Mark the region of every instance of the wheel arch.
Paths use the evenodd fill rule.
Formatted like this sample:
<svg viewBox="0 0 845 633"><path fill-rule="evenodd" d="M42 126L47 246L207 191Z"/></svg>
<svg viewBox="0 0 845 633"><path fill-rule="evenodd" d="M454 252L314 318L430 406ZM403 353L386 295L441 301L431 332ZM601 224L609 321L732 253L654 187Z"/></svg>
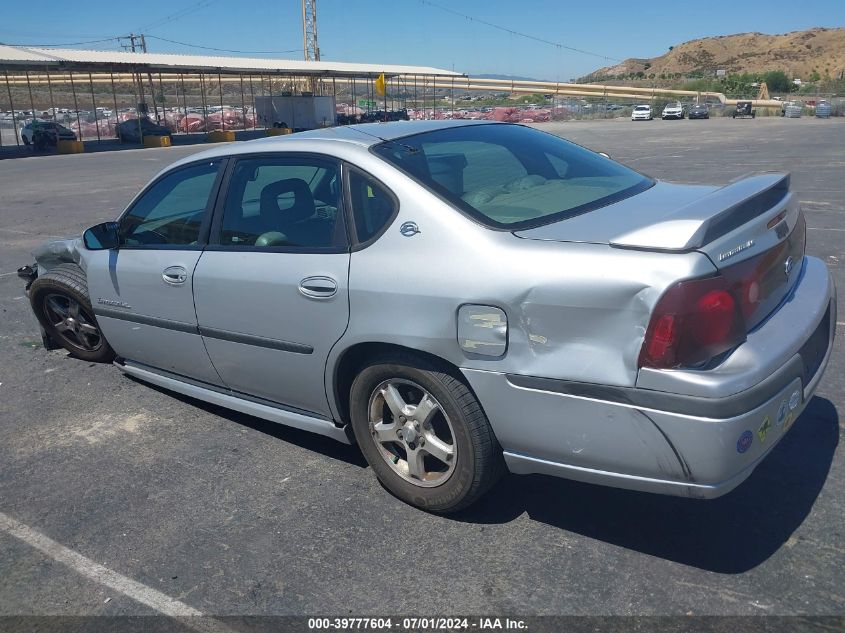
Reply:
<svg viewBox="0 0 845 633"><path fill-rule="evenodd" d="M472 389L463 376L458 366L442 357L432 353L398 344L374 341L356 343L341 351L327 372L327 392L330 398L330 403L336 414L339 421L345 424L349 424L349 400L351 385L360 368L371 359L379 356L392 354L399 355L410 355L424 360L463 381L472 392Z"/></svg>

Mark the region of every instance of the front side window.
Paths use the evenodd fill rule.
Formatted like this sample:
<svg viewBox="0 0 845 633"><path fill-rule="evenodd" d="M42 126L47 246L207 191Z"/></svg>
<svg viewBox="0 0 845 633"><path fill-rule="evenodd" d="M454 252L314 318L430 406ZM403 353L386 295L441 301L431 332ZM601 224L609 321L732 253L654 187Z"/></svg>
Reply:
<svg viewBox="0 0 845 633"><path fill-rule="evenodd" d="M219 159L176 170L160 179L142 194L120 221L121 244L129 246L193 246L198 244L201 228L221 163Z"/></svg>
<svg viewBox="0 0 845 633"><path fill-rule="evenodd" d="M373 151L469 215L488 226L513 230L528 228L573 217L639 193L653 185L653 181L634 171L591 151L552 135L519 125L483 124L448 128L406 137L376 145Z"/></svg>
<svg viewBox="0 0 845 633"><path fill-rule="evenodd" d="M224 209L219 239L221 246L270 247L329 248L337 244L339 225L339 169L334 161L305 157L260 157L239 160L232 173Z"/></svg>

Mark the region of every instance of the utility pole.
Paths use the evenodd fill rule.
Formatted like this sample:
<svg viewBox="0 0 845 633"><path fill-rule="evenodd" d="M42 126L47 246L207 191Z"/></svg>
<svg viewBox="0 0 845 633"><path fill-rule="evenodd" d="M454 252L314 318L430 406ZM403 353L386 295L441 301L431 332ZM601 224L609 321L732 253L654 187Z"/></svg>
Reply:
<svg viewBox="0 0 845 633"><path fill-rule="evenodd" d="M141 118L147 115L147 109L144 97L143 78L140 71L136 72L132 72L133 82L137 84L139 99L136 108L139 136L143 143L143 131ZM138 52L136 48L136 40L138 41L142 52L147 53L145 38L143 34L137 35L130 33L129 35L119 39L128 39L130 44L120 44L124 49L133 53ZM150 85L150 93L152 96L154 87L151 73L147 72ZM119 126L119 115L115 112L116 121Z"/></svg>
<svg viewBox="0 0 845 633"><path fill-rule="evenodd" d="M148 71L147 73L150 89L150 94L152 98L153 102L154 110L156 121L160 121L154 93L154 84L151 72ZM139 39L140 37L141 48L143 53L148 53L144 34L140 34Z"/></svg>

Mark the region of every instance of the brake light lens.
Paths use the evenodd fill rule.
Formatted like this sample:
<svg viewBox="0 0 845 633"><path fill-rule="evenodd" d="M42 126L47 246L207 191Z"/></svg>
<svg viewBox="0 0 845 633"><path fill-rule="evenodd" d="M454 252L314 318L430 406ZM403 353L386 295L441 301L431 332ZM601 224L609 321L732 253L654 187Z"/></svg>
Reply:
<svg viewBox="0 0 845 633"><path fill-rule="evenodd" d="M668 368L700 365L720 354L733 348L745 341L746 329L740 304L723 277L717 276L709 278L680 282L671 287L661 298L655 308L643 342L639 358L639 367Z"/></svg>

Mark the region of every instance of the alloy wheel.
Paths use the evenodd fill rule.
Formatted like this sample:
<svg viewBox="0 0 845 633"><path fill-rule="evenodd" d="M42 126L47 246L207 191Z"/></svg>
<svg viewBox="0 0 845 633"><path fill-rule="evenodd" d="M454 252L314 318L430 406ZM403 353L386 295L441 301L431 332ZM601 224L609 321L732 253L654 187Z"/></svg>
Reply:
<svg viewBox="0 0 845 633"><path fill-rule="evenodd" d="M404 379L391 379L383 382L374 389L370 397L368 410L370 431L379 453L392 470L408 482L421 487L433 487L445 483L454 471L457 457L457 445L452 424L439 402L425 389L415 382Z"/></svg>
<svg viewBox="0 0 845 633"><path fill-rule="evenodd" d="M92 315L73 298L63 294L51 293L44 297L43 308L45 316L55 330L56 334L72 347L87 352L97 351L102 345L102 337Z"/></svg>

